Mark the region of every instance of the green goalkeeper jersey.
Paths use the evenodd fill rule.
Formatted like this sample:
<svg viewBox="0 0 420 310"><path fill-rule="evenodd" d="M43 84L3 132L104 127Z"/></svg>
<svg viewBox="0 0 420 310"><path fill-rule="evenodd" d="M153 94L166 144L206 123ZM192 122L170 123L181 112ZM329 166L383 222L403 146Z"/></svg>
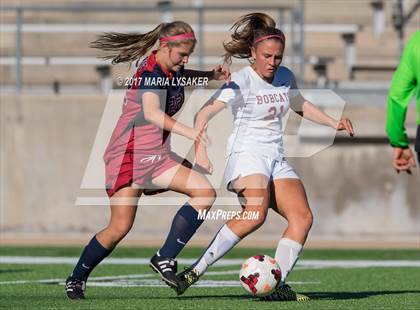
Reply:
<svg viewBox="0 0 420 310"><path fill-rule="evenodd" d="M409 143L408 137L406 133L406 129L404 125L408 106L414 94L416 93L417 124L420 125L420 92L419 88L420 76L420 30L413 34L406 46L397 69L393 75L391 87L388 95L387 110L386 129L391 145L395 147L407 148Z"/></svg>

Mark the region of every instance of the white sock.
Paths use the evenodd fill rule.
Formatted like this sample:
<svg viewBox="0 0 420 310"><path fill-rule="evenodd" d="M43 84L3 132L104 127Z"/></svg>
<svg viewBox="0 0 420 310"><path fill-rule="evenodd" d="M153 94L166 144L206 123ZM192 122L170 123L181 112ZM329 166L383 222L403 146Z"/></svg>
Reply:
<svg viewBox="0 0 420 310"><path fill-rule="evenodd" d="M195 265L194 268L200 276L206 271L208 267L212 265L219 259L223 256L231 249L241 240L235 233L231 231L227 225L224 225L219 231L214 238L204 253Z"/></svg>
<svg viewBox="0 0 420 310"><path fill-rule="evenodd" d="M304 246L293 240L286 238L282 238L278 243L277 250L276 248L275 258L280 267L282 277L281 279L281 283L285 283L284 282L286 278L293 268L297 261L302 250L303 247Z"/></svg>

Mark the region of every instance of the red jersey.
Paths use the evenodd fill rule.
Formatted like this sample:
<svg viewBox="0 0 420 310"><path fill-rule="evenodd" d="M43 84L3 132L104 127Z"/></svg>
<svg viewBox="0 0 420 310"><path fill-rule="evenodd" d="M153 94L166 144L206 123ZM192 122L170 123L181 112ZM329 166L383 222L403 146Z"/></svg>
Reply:
<svg viewBox="0 0 420 310"><path fill-rule="evenodd" d="M144 117L142 94L146 92L153 92L159 95L160 99L160 107L167 115L172 116L180 110L184 101L184 87L181 85L165 85L161 82L165 79L180 78L184 75L184 70L182 69L173 74L164 71L163 69L156 61L155 55L157 51L155 50L146 58L142 61L133 77L133 84L127 91L125 97L121 115L114 130L104 155L105 163L116 157L121 156L127 153L146 154L154 154L152 155L166 154L170 152L170 132L162 129L155 125L147 121Z"/></svg>

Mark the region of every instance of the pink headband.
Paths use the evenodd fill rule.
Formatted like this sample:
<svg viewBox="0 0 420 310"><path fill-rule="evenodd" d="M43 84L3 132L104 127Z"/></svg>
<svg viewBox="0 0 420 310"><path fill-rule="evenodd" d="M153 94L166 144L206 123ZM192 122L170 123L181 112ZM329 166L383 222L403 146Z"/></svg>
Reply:
<svg viewBox="0 0 420 310"><path fill-rule="evenodd" d="M173 41L177 40L190 39L195 39L194 33L192 32L187 32L182 34L166 37L160 38L159 41L162 42Z"/></svg>
<svg viewBox="0 0 420 310"><path fill-rule="evenodd" d="M254 45L255 44L261 41L272 38L278 38L282 40L285 39L281 36L279 35L266 35L268 36L264 36L254 41Z"/></svg>

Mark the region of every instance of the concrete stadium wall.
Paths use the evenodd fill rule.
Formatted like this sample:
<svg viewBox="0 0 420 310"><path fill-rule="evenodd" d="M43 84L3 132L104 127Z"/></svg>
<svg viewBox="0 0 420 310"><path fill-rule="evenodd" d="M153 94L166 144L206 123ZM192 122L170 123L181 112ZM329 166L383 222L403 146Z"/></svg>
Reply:
<svg viewBox="0 0 420 310"><path fill-rule="evenodd" d="M97 190L80 190L81 185L107 101L105 96L1 96L0 103L0 243L59 243L63 242L84 243L88 237L106 225L109 214L108 204L93 206L75 206L77 197L98 197L106 202L106 195L100 185ZM392 149L385 144L337 143L332 146L308 158L293 158L289 160L303 180L315 218L315 222L309 240L314 245L335 246L360 244L392 244L398 246L418 246L420 233L419 216L419 171L413 171L413 175L396 174L390 164ZM183 201L187 198L171 192L154 197L141 197L135 225L126 242L141 245L157 245L164 239L179 204L168 205L167 201ZM344 113L352 119L358 136L384 136L385 95L376 95L376 103L365 96L366 105L348 103ZM285 221L270 211L266 224L257 232L245 240L243 244L274 246L285 226ZM220 137L227 136L231 127L227 113L209 126L209 134L213 141L210 156L223 164L224 142ZM191 242L200 245L208 242L224 221L207 220ZM219 168L212 180L220 197L234 202L235 197L216 182L223 172ZM407 122L410 135L414 136L415 124L415 111L413 105L408 114ZM182 112L181 120L192 123L192 116L199 106L193 106L190 110ZM226 206L221 199L213 209L241 210L237 204ZM173 144L182 145L182 138L174 137ZM155 205L159 198L163 205ZM118 111L113 117L118 117Z"/></svg>

